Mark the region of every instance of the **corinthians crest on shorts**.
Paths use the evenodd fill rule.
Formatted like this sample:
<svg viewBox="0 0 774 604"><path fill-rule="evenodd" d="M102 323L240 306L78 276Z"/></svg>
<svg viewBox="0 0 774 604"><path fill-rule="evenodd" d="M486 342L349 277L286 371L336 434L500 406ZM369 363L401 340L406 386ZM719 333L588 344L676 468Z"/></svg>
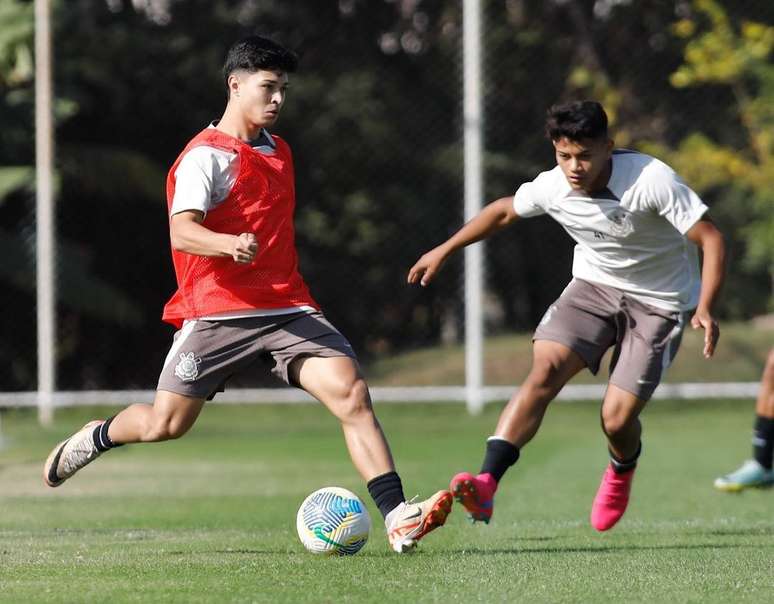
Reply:
<svg viewBox="0 0 774 604"><path fill-rule="evenodd" d="M194 352L189 352L187 353L181 353L179 362L175 367L174 374L181 380L185 382L192 381L197 378L199 372L198 367L201 362L201 358L197 357Z"/></svg>

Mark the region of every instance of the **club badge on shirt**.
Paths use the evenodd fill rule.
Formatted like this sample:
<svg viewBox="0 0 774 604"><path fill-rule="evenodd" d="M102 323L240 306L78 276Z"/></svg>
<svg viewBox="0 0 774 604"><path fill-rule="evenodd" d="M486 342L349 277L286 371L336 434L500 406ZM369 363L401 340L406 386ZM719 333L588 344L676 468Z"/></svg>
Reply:
<svg viewBox="0 0 774 604"><path fill-rule="evenodd" d="M606 214L608 220L612 223L610 229L611 234L618 237L625 237L631 234L634 229L631 217L631 213L623 209L617 209Z"/></svg>

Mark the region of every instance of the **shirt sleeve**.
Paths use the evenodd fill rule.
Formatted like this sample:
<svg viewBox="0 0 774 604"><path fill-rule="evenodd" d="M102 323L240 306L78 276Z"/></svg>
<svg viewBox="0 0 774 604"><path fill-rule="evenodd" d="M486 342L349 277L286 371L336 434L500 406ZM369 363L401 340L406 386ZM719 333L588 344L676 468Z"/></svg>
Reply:
<svg viewBox="0 0 774 604"><path fill-rule="evenodd" d="M669 222L683 235L702 218L708 209L697 194L686 184L682 180L673 170L662 164L663 169L659 173L651 182L650 191L652 197L651 201L655 210Z"/></svg>
<svg viewBox="0 0 774 604"><path fill-rule="evenodd" d="M514 210L519 216L524 218L542 215L548 212L549 205L549 201L555 178L554 171L541 172L533 181L524 183L519 187L514 196L513 203Z"/></svg>
<svg viewBox="0 0 774 604"><path fill-rule="evenodd" d="M191 210L201 211L205 215L222 201L228 194L233 183L233 173L232 160L235 154L228 154L206 146L199 146L186 153L178 165L175 174L175 190L170 215Z"/></svg>

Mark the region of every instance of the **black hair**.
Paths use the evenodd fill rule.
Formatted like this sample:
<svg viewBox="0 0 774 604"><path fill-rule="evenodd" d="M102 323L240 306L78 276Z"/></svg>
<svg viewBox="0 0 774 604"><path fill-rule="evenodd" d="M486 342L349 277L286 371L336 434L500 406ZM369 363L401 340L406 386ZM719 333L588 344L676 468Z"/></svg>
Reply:
<svg viewBox="0 0 774 604"><path fill-rule="evenodd" d="M298 63L298 56L292 51L265 37L254 35L242 39L233 44L227 54L223 69L224 80L228 88L228 78L234 71L243 70L253 73L262 70L278 70L288 73L296 71Z"/></svg>
<svg viewBox="0 0 774 604"><path fill-rule="evenodd" d="M608 118L601 104L595 101L584 100L565 103L552 106L547 112L545 128L546 134L551 140L556 141L562 138L566 138L572 141L580 141L586 139L596 140L608 138Z"/></svg>

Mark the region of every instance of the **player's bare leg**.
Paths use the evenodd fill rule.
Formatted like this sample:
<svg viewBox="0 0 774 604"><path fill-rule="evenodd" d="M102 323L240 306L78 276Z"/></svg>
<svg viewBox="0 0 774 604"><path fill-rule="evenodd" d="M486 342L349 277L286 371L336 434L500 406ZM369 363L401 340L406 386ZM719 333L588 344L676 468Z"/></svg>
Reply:
<svg viewBox="0 0 774 604"><path fill-rule="evenodd" d="M639 415L647 403L634 395L612 384L609 384L601 408L601 422L602 428L607 437L610 451L617 460L629 460L638 453L642 429L639 419Z"/></svg>
<svg viewBox="0 0 774 604"><path fill-rule="evenodd" d="M115 444L124 444L142 442L157 442L180 438L193 426L203 407L205 400L186 396L161 390L156 393L153 405L135 404L128 407L115 416L108 430L109 437Z"/></svg>
<svg viewBox="0 0 774 604"><path fill-rule="evenodd" d="M764 369L761 380L760 389L756 402L756 414L770 419L774 419L774 348L772 348L769 353Z"/></svg>
<svg viewBox="0 0 774 604"><path fill-rule="evenodd" d="M592 506L591 523L597 530L602 531L612 528L622 517L627 507L633 478L640 449L640 439L642 430L639 415L647 402L612 384L609 383L601 409L601 420L602 428L607 437L611 460L604 474Z"/></svg>
<svg viewBox="0 0 774 604"><path fill-rule="evenodd" d="M400 480L395 471L394 463L385 437L373 410L368 388L355 362L350 357L309 357L293 362L289 368L291 379L324 404L340 421L350 455L357 470L368 483L369 491L385 516L385 522L391 547L398 552L410 551L424 535L443 524L451 508L452 496L446 491L440 491L428 499L418 503L405 503ZM386 502L391 497L394 503Z"/></svg>
<svg viewBox="0 0 774 604"><path fill-rule="evenodd" d="M738 492L748 488L763 487L774 487L774 470L772 464L774 453L774 347L769 352L763 372L755 408L756 416L753 438L753 458L744 462L742 466L733 472L716 479L714 485L718 490L729 492Z"/></svg>
<svg viewBox="0 0 774 604"><path fill-rule="evenodd" d="M544 340L534 342L532 367L526 379L501 413L494 436L507 441L520 448L526 445L536 434L542 422L547 407L569 380L587 366L582 358L572 350L560 343Z"/></svg>
<svg viewBox="0 0 774 604"><path fill-rule="evenodd" d="M93 420L67 439L57 444L48 457L44 466L44 481L50 486L55 487L60 485L78 471L90 463L110 448L124 444L139 442L156 442L180 437L188 431L198 416L204 403L204 399L196 399L165 391L158 391L153 405L143 404L135 404L126 408L109 420Z"/></svg>
<svg viewBox="0 0 774 604"><path fill-rule="evenodd" d="M300 359L291 364L289 371L292 380L299 384L303 389L323 403L340 421L349 452L356 469L367 482L377 476L394 471L394 462L382 429L374 413L367 385L361 374L357 365L350 357L311 357Z"/></svg>
<svg viewBox="0 0 774 604"><path fill-rule="evenodd" d="M465 507L473 521L489 522L493 509L493 497L503 473L518 459L520 449L534 437L540 426L548 406L566 383L586 365L581 356L562 344L546 340L537 340L533 347L533 363L529 375L501 413L494 435L487 442L487 451L481 471L476 477L466 471L452 477L451 490L458 501Z"/></svg>

